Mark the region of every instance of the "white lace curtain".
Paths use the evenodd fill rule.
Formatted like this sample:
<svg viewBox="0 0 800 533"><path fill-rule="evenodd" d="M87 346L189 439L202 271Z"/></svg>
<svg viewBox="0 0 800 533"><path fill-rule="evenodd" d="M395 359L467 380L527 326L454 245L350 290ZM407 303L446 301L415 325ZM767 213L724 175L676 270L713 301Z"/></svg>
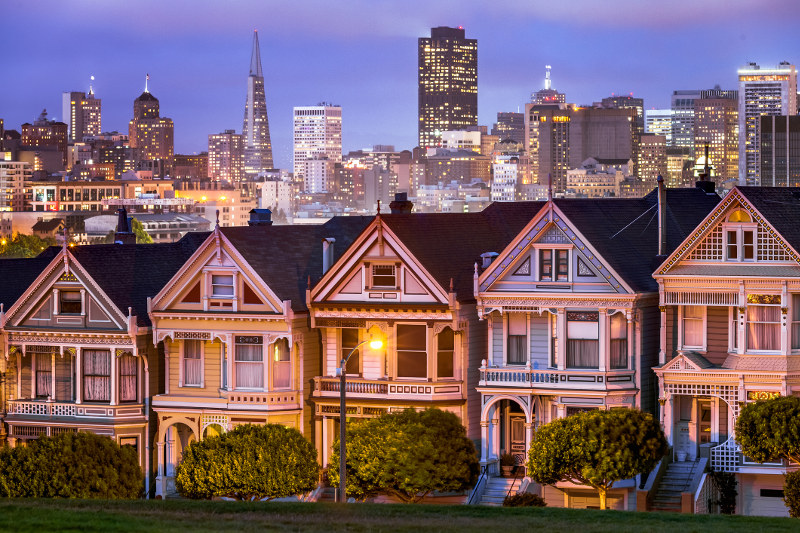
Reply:
<svg viewBox="0 0 800 533"><path fill-rule="evenodd" d="M703 337L703 308L700 306L684 306L682 310L683 314L683 346L698 348L704 346Z"/></svg>
<svg viewBox="0 0 800 533"><path fill-rule="evenodd" d="M183 381L183 385L190 385L197 386L201 385L201 341L197 340L184 340L184 355L183 366L184 372Z"/></svg>
<svg viewBox="0 0 800 533"><path fill-rule="evenodd" d="M273 346L273 387L277 389L284 388L290 388L291 384L291 363L289 343L287 339L278 339Z"/></svg>
<svg viewBox="0 0 800 533"><path fill-rule="evenodd" d="M82 354L83 360L83 393L85 401L92 401L105 402L110 401L110 352L107 350L83 350Z"/></svg>
<svg viewBox="0 0 800 533"><path fill-rule="evenodd" d="M119 402L135 402L137 399L137 361L135 357L129 354L126 354L118 359L119 373Z"/></svg>
<svg viewBox="0 0 800 533"><path fill-rule="evenodd" d="M260 389L264 387L264 378L263 355L262 345L246 344L237 344L235 347L235 388Z"/></svg>
<svg viewBox="0 0 800 533"><path fill-rule="evenodd" d="M52 353L35 353L36 377L36 397L45 397L52 396Z"/></svg>
<svg viewBox="0 0 800 533"><path fill-rule="evenodd" d="M627 321L625 315L621 313L616 313L610 316L610 365L611 369L626 369L628 366L628 356L627 349L628 345L627 338Z"/></svg>
<svg viewBox="0 0 800 533"><path fill-rule="evenodd" d="M747 350L779 351L781 347L780 337L781 327L780 319L781 321L780 306L768 305L751 305L747 307Z"/></svg>

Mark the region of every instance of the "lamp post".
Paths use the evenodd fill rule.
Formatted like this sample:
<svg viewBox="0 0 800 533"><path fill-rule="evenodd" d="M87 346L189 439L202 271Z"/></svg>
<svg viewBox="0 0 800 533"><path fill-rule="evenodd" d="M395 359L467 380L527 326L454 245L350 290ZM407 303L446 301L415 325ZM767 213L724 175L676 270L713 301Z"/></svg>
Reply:
<svg viewBox="0 0 800 533"><path fill-rule="evenodd" d="M346 364L350 357L357 351L359 347L367 343L374 350L380 350L383 346L383 342L380 338L372 337L359 343L350 351L347 356L342 358L338 369L340 377L340 433L339 468L340 472L339 489L339 501L346 504L346 416Z"/></svg>

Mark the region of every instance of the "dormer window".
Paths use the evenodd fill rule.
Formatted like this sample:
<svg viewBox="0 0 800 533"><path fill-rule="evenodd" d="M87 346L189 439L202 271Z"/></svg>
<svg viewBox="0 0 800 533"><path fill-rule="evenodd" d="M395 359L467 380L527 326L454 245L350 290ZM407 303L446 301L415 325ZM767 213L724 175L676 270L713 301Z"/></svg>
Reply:
<svg viewBox="0 0 800 533"><path fill-rule="evenodd" d="M569 277L569 250L563 249L541 249L539 252L540 256L539 269L539 281L568 281Z"/></svg>
<svg viewBox="0 0 800 533"><path fill-rule="evenodd" d="M743 210L737 209L728 217L728 221L725 225L725 246L726 254L725 256L727 261L755 261L756 226L753 222L749 214Z"/></svg>
<svg viewBox="0 0 800 533"><path fill-rule="evenodd" d="M234 295L234 276L231 274L212 274L212 297L217 298L232 298Z"/></svg>
<svg viewBox="0 0 800 533"><path fill-rule="evenodd" d="M372 288L391 288L393 289L397 287L396 278L396 265L372 265Z"/></svg>
<svg viewBox="0 0 800 533"><path fill-rule="evenodd" d="M59 310L60 314L73 314L80 315L82 311L82 301L80 291L63 291L59 291Z"/></svg>

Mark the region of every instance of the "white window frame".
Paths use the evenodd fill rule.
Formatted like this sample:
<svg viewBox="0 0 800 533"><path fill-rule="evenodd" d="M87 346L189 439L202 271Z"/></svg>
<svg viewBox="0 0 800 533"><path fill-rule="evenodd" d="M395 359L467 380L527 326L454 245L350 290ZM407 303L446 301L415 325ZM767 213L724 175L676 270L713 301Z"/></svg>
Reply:
<svg viewBox="0 0 800 533"><path fill-rule="evenodd" d="M773 322L770 324L777 324L781 331L781 336L783 332L783 317L780 308L780 304L763 304L747 302L745 307L744 320L744 330L743 349L744 353L753 355L764 354L773 355L782 353L780 347L776 350L754 350L748 348L748 327L750 322L748 319L748 311L750 307L775 307L779 309L779 317L778 322ZM761 294L780 297L774 294L771 295L765 292Z"/></svg>
<svg viewBox="0 0 800 533"><path fill-rule="evenodd" d="M567 244L544 244L535 247L536 254L532 254L535 258L535 281L542 283L572 283L573 279L572 266L573 268L573 260L571 251L573 247ZM560 251L567 251L567 280L557 280L558 271L557 254ZM551 269L552 273L551 280L542 280L542 251L551 251Z"/></svg>
<svg viewBox="0 0 800 533"><path fill-rule="evenodd" d="M758 228L756 223L727 223L722 226L723 234L723 258L725 262L751 263L757 261L758 247ZM753 257L750 259L744 259L744 246L743 239L746 231L751 231L753 234ZM728 232L736 232L736 236L737 258L728 258Z"/></svg>
<svg viewBox="0 0 800 533"><path fill-rule="evenodd" d="M198 339L185 339L181 341L180 347L179 368L179 387L198 388L204 388L205 347L205 341ZM185 352L186 342L193 340L200 343L200 384L189 384L185 383L185 375L184 371L185 363Z"/></svg>
<svg viewBox="0 0 800 533"><path fill-rule="evenodd" d="M399 282L400 270L401 270L400 266L394 263L389 264L387 263L370 263L369 267L370 285L370 289L397 290L400 286ZM374 281L375 275L375 267L388 267L393 270L394 280L395 280L394 285L376 285ZM379 276L388 276L388 274L382 274Z"/></svg>
<svg viewBox="0 0 800 533"><path fill-rule="evenodd" d="M277 339L269 345L270 349L269 359L270 363L269 373L270 383L269 381L270 390L275 390L282 391L294 389L294 375L293 344L290 338L286 337L282 337ZM277 343L282 341L286 341L288 349L288 361L279 363L288 363L289 369L289 383L288 387L282 387L278 388L275 384L275 364L280 362L275 360L274 354Z"/></svg>
<svg viewBox="0 0 800 533"><path fill-rule="evenodd" d="M428 378L431 377L431 357L430 353L431 349L431 335L432 329L428 327L426 323L412 322L397 322L394 328L395 341L393 344L395 375L399 380L420 381L428 381ZM425 337L426 375L422 377L399 376L399 351L406 351L399 349L397 326L420 326L425 328Z"/></svg>
<svg viewBox="0 0 800 533"><path fill-rule="evenodd" d="M800 348L792 348L793 342L792 332L793 330L793 325L796 323L800 324L800 321L795 321L791 319L794 315L794 296L798 296L798 299L800 299L800 293L789 293L788 297L789 303L789 307L787 316L788 328L789 329L788 334L788 345L789 353L800 353Z"/></svg>
<svg viewBox="0 0 800 533"><path fill-rule="evenodd" d="M729 314L728 327L729 331L728 336L728 352L732 354L738 353L738 335L739 329L738 325L739 315L737 307L729 307Z"/></svg>
<svg viewBox="0 0 800 533"><path fill-rule="evenodd" d="M702 325L702 335L703 343L699 346L683 345L684 339L684 305L678 305L678 345L680 350L688 350L700 352L707 352L707 306L691 306L694 307L699 307L703 310Z"/></svg>
<svg viewBox="0 0 800 533"><path fill-rule="evenodd" d="M215 299L222 299L231 300L236 299L238 293L237 288L237 277L234 272L230 271L215 272L211 271L209 274L210 294L210 298ZM214 284L214 276L229 276L233 279L230 285ZM231 295L216 294L214 290L215 286L226 287L230 286L233 291Z"/></svg>

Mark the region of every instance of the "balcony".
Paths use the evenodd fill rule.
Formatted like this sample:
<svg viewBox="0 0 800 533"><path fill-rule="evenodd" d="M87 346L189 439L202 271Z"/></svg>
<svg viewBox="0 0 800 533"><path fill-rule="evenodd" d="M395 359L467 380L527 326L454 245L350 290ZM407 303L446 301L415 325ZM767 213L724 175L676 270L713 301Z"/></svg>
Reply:
<svg viewBox="0 0 800 533"><path fill-rule="evenodd" d="M635 371L631 370L614 370L610 371L582 370L529 369L522 367L500 367L496 368L480 368L479 387L504 387L520 389L546 389L590 391L606 391L632 389L636 387L634 379Z"/></svg>
<svg viewBox="0 0 800 533"><path fill-rule="evenodd" d="M441 381L437 382L402 380L372 380L353 377L346 380L346 395L348 399L362 398L367 399L378 399L400 401L427 401L458 400L463 399L462 392L462 381ZM339 398L341 382L339 377L315 377L313 396L317 398Z"/></svg>
<svg viewBox="0 0 800 533"><path fill-rule="evenodd" d="M44 420L57 417L69 417L79 419L101 419L105 418L109 419L120 420L144 417L144 406L140 404L109 405L105 404L78 404L70 402L58 402L42 400L10 400L8 404L8 411L6 420Z"/></svg>

